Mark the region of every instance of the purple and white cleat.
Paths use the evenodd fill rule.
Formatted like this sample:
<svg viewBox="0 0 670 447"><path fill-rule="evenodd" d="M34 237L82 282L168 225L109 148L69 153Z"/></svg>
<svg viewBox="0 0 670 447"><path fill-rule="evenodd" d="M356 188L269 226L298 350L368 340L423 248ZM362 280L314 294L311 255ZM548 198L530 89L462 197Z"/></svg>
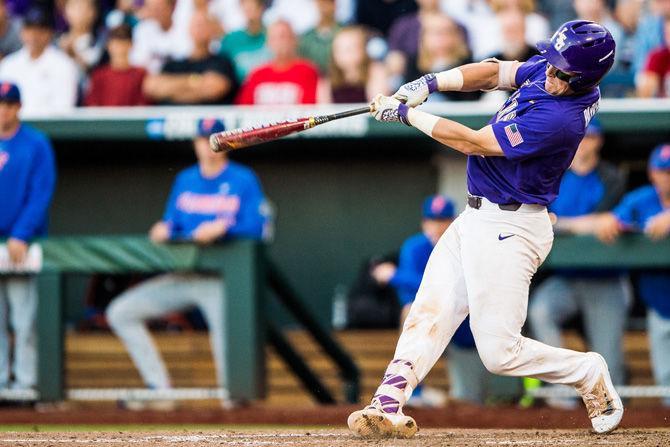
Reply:
<svg viewBox="0 0 670 447"><path fill-rule="evenodd" d="M408 384L412 390L417 384L417 380L413 370L413 366L411 362L400 360L394 360L387 369L383 381L372 400L371 404L364 409L353 412L348 419L349 429L355 434L364 438L412 438L419 429L414 419L402 413L402 403L407 399L405 394Z"/></svg>

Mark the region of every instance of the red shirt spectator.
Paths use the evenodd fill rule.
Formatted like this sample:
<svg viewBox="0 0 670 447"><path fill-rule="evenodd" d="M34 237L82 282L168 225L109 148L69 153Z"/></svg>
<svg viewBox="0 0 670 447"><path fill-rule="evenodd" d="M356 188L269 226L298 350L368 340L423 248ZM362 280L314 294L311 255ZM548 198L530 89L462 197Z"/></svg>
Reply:
<svg viewBox="0 0 670 447"><path fill-rule="evenodd" d="M237 99L237 104L261 104L265 105L282 104L316 104L316 92L318 80L318 71L311 63L301 60L296 60L292 65L284 69L277 68L271 64L264 65L253 71L241 91Z"/></svg>
<svg viewBox="0 0 670 447"><path fill-rule="evenodd" d="M654 74L657 80L657 97L670 97L670 47L662 47L651 52L648 57L645 67L644 72Z"/></svg>
<svg viewBox="0 0 670 447"><path fill-rule="evenodd" d="M297 58L297 40L289 23L280 19L269 27L267 33L267 44L274 56L271 62L252 71L235 101L239 104L281 105L298 104L315 104L318 79L318 71L316 67L307 61Z"/></svg>
<svg viewBox="0 0 670 447"><path fill-rule="evenodd" d="M144 105L148 104L142 92L142 86L146 71L138 67L130 67L125 70L119 70L115 69L110 66L104 66L95 70L91 75L90 86L85 98L85 106L123 106Z"/></svg>
<svg viewBox="0 0 670 447"><path fill-rule="evenodd" d="M129 25L121 25L110 31L107 47L110 57L110 64L94 70L91 76L89 89L84 100L85 106L125 106L144 105L148 103L142 91L143 81L147 72L142 68L130 66L129 55L132 46L131 31Z"/></svg>

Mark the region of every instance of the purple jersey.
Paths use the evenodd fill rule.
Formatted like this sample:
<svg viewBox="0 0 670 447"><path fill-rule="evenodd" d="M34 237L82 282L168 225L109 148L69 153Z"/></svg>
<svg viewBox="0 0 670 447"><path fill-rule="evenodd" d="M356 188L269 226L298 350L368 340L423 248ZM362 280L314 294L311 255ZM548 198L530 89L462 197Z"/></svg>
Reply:
<svg viewBox="0 0 670 447"><path fill-rule="evenodd" d="M505 156L491 157L469 156L467 168L468 189L471 194L484 197L497 204L518 203L549 205L558 195L561 178L570 165L590 119L597 111L600 94L597 87L583 94L566 96L553 96L544 89L546 60L540 56L534 56L518 68L514 82L521 88L514 92L489 122Z"/></svg>

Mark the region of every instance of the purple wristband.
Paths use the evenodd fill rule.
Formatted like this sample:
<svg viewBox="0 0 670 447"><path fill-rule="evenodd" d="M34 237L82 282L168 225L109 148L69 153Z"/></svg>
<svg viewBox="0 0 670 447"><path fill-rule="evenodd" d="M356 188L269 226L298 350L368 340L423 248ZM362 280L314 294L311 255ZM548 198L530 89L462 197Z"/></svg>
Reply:
<svg viewBox="0 0 670 447"><path fill-rule="evenodd" d="M410 107L403 103L398 104L398 114L400 122L401 122L406 125L411 127L411 125L409 121L408 114Z"/></svg>
<svg viewBox="0 0 670 447"><path fill-rule="evenodd" d="M423 78L427 84L429 93L433 93L437 91L438 91L438 84L436 76L434 73L429 73L431 74L424 75Z"/></svg>

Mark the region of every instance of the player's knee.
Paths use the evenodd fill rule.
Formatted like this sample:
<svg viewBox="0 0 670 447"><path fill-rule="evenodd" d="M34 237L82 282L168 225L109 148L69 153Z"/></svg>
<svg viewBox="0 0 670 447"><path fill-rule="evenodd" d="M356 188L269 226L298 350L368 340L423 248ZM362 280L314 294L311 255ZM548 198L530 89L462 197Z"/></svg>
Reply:
<svg viewBox="0 0 670 447"><path fill-rule="evenodd" d="M516 367L516 361L520 347L521 338L502 337L480 332L478 334L474 331L475 338L478 351L483 364L489 372L499 375L506 375L513 371Z"/></svg>
<svg viewBox="0 0 670 447"><path fill-rule="evenodd" d="M116 299L111 302L107 308L105 313L106 317L108 323L111 328L116 329L123 326L133 319L133 312L125 306L121 300Z"/></svg>

